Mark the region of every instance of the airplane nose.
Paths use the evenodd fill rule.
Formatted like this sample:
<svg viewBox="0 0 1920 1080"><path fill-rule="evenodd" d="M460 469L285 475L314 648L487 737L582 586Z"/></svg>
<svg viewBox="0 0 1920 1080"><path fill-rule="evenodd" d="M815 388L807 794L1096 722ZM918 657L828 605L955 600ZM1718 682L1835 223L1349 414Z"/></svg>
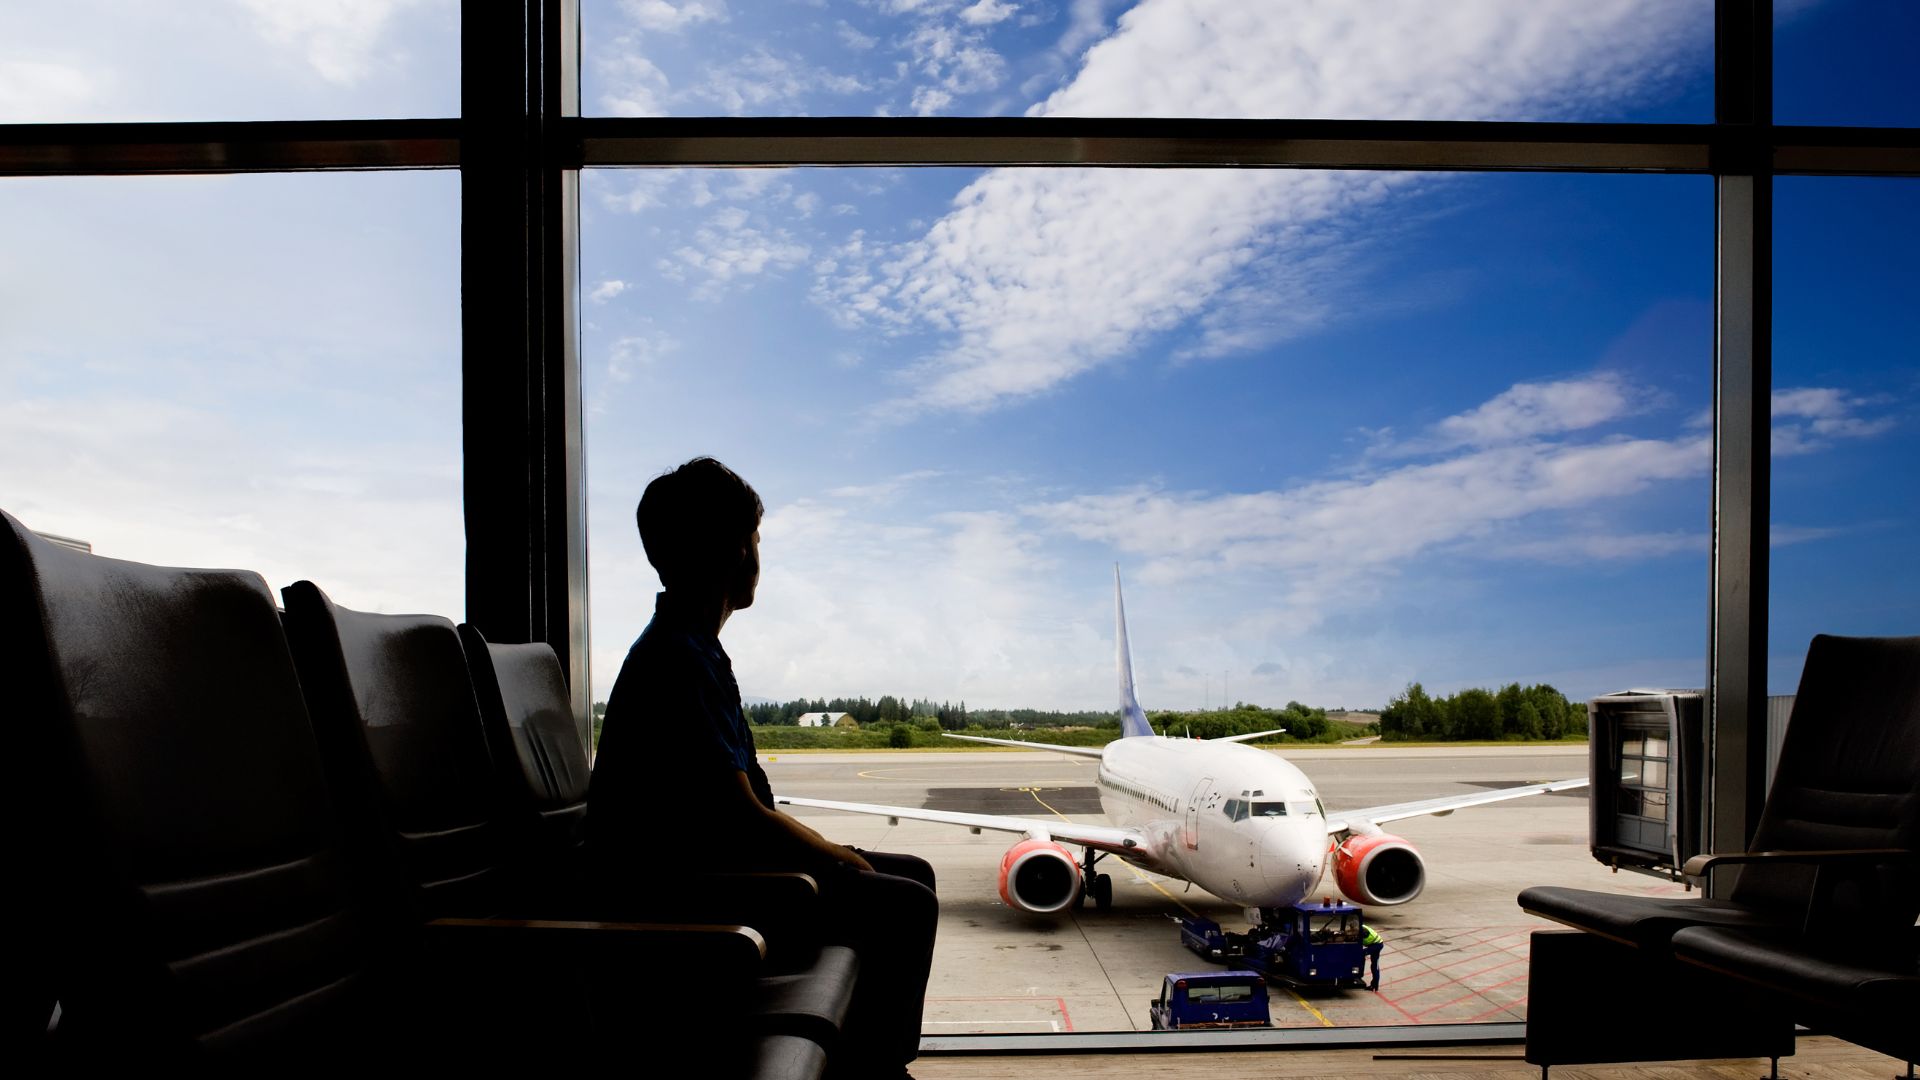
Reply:
<svg viewBox="0 0 1920 1080"><path fill-rule="evenodd" d="M1277 824L1260 839L1260 861L1264 879L1277 904L1290 904L1306 897L1316 886L1321 875L1320 846L1297 831Z"/></svg>

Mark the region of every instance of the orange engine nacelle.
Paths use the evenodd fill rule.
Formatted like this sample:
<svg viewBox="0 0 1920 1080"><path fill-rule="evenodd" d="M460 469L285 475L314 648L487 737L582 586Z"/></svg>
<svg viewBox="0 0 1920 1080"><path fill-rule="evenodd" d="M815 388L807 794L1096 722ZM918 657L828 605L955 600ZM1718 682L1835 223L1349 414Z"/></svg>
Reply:
<svg viewBox="0 0 1920 1080"><path fill-rule="evenodd" d="M1362 906L1389 906L1405 903L1417 897L1423 889L1425 876L1424 863L1415 848L1403 838L1386 834L1352 835L1332 848L1335 881L1342 894Z"/></svg>
<svg viewBox="0 0 1920 1080"><path fill-rule="evenodd" d="M1025 911L1045 914L1061 911L1074 903L1082 890L1081 871L1078 863L1066 848L1049 840L1026 839L1010 848L1003 858L999 873L999 893L1008 905Z"/></svg>

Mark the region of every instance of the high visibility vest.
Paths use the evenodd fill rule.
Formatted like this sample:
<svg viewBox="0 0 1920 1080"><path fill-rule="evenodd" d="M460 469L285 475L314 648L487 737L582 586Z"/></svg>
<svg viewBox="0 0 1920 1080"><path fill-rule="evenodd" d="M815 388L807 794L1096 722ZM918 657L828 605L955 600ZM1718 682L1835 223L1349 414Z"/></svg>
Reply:
<svg viewBox="0 0 1920 1080"><path fill-rule="evenodd" d="M1374 945L1381 944L1383 940L1376 930L1370 926L1363 924L1364 938L1364 944L1369 946Z"/></svg>

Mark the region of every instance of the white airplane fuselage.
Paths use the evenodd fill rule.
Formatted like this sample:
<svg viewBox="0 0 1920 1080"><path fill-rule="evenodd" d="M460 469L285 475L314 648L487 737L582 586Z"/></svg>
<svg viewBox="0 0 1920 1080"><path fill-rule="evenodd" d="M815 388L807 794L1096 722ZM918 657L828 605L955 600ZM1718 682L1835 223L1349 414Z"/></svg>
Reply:
<svg viewBox="0 0 1920 1080"><path fill-rule="evenodd" d="M1228 901L1251 907L1286 907L1307 898L1318 888L1330 848L1324 811L1309 779L1299 768L1274 754L1238 743L1144 736L1115 739L1101 754L1097 783L1102 806L1113 825L1138 829L1143 837L1143 862L1184 879Z"/></svg>

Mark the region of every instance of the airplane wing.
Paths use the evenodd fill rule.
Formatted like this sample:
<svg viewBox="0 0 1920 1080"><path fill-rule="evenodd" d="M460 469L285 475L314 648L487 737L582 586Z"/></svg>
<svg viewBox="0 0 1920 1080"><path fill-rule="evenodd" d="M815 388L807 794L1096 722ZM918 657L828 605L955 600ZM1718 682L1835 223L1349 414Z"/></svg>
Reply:
<svg viewBox="0 0 1920 1080"><path fill-rule="evenodd" d="M1031 750L1049 751L1094 758L1102 757L1103 747L1075 746L1068 746L1009 739L978 736L971 736L945 733L945 737L958 740L1014 747Z"/></svg>
<svg viewBox="0 0 1920 1080"><path fill-rule="evenodd" d="M1233 743L1248 742L1269 736L1285 733L1285 728L1261 731L1221 737L1209 740L1213 742L1228 742Z"/></svg>
<svg viewBox="0 0 1920 1080"><path fill-rule="evenodd" d="M1065 844L1088 847L1126 857L1131 861L1146 861L1146 849L1141 834L1133 829L1078 823L1063 819L1026 818L777 796L775 804L831 810L968 827L974 831L987 830L1047 837Z"/></svg>
<svg viewBox="0 0 1920 1080"><path fill-rule="evenodd" d="M1583 777L1545 783L1491 790L1465 795L1449 796L1328 814L1327 829L1329 834L1345 833L1361 827L1426 815L1442 816L1458 809L1547 793L1580 788L1588 785L1588 778Z"/></svg>

